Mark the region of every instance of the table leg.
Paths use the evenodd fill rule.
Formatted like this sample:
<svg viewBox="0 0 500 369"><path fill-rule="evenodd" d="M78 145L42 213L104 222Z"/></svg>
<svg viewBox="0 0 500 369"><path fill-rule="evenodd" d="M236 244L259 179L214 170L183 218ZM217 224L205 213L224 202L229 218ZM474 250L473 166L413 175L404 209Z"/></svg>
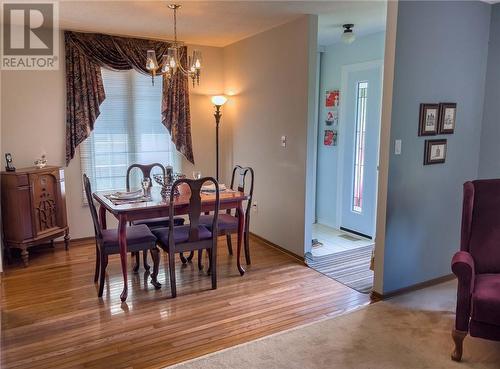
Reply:
<svg viewBox="0 0 500 369"><path fill-rule="evenodd" d="M100 205L99 210L99 220L101 227L103 230L107 228L106 221L106 208L102 205Z"/></svg>
<svg viewBox="0 0 500 369"><path fill-rule="evenodd" d="M121 301L124 302L127 298L128 294L127 273L127 239L126 235L127 221L127 216L124 214L119 214L118 238L120 250L120 255L122 272L124 285L123 290L120 296Z"/></svg>
<svg viewBox="0 0 500 369"><path fill-rule="evenodd" d="M244 232L245 216L241 202L239 202L237 209L236 207L236 212L238 219L238 223L237 246L237 267L240 274L242 276L244 275L245 271L240 262L242 244L243 234Z"/></svg>

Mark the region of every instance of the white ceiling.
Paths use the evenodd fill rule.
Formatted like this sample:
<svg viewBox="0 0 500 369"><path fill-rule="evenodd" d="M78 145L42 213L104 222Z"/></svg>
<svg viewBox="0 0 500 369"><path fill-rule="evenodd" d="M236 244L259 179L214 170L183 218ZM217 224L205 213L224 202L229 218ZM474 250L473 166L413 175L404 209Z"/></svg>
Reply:
<svg viewBox="0 0 500 369"><path fill-rule="evenodd" d="M175 1L183 5L178 12L178 38L187 43L214 46L224 46L292 20L303 14L319 14L319 45L328 45L338 41L342 30L341 25L345 23L355 23L354 31L359 35L385 30L386 5L385 1L333 1ZM173 39L172 11L168 9L166 1L60 1L60 25L62 29L164 39Z"/></svg>

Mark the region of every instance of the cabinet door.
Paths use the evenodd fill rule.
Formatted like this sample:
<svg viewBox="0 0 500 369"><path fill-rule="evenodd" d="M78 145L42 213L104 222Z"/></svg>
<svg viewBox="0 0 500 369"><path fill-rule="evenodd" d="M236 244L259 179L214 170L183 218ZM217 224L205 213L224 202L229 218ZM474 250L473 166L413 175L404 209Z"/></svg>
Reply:
<svg viewBox="0 0 500 369"><path fill-rule="evenodd" d="M65 226L63 223L62 208L61 185L58 170L38 173L33 173L29 175L32 198L32 217L35 233L37 237L49 232Z"/></svg>

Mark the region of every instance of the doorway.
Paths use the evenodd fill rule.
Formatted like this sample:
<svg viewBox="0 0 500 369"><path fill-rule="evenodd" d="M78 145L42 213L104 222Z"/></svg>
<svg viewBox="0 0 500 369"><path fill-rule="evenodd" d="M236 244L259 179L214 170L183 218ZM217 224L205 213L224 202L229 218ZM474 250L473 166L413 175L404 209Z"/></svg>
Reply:
<svg viewBox="0 0 500 369"><path fill-rule="evenodd" d="M326 275L361 292L369 293L373 285L373 273L371 265L376 226L377 191L383 72L383 60L377 59L359 63L343 64L339 69L339 89L335 92L338 103L337 112L326 109L326 114L319 119L320 136L325 130L323 141L318 141L316 222L312 227L312 251L305 256L309 266ZM335 145L328 146L326 131L334 131ZM332 113L339 121L332 124L326 118ZM332 92L328 90L319 92L328 94ZM328 181L324 181L327 170Z"/></svg>

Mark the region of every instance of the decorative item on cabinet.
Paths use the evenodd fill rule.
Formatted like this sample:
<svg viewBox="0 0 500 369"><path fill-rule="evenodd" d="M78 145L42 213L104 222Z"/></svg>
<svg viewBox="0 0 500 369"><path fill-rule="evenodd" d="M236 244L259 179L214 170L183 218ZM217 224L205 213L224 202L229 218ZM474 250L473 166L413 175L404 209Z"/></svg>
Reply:
<svg viewBox="0 0 500 369"><path fill-rule="evenodd" d="M12 155L10 153L6 153L5 155L6 163L6 168L5 166L6 171L11 172L15 171L15 168L12 163L13 162Z"/></svg>
<svg viewBox="0 0 500 369"><path fill-rule="evenodd" d="M70 237L67 222L65 194L64 171L61 167L47 166L41 169L35 167L19 169L15 172L1 172L2 198L2 222L5 248L9 256L11 248L17 248L21 250L21 255L24 266L28 266L28 248L48 242L53 243L54 239L64 236L65 248L68 249Z"/></svg>
<svg viewBox="0 0 500 369"><path fill-rule="evenodd" d="M40 159L35 160L34 164L36 168L41 169L43 169L47 164L47 160L45 155L42 155Z"/></svg>

